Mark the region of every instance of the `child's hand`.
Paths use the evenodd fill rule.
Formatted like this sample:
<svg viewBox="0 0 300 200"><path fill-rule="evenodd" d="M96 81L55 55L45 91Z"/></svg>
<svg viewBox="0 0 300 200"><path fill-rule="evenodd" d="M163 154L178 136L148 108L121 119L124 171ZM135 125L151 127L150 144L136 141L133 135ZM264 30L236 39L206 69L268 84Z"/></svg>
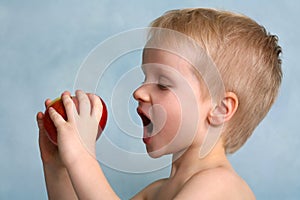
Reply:
<svg viewBox="0 0 300 200"><path fill-rule="evenodd" d="M44 165L50 164L56 167L61 167L62 165L62 163L59 157L58 152L58 148L48 139L45 128L44 129L43 120L44 115L42 112L38 112L37 115L37 122L39 130L39 144L41 155L42 160ZM45 102L45 106L46 108L51 104L51 100L49 99L48 98Z"/></svg>
<svg viewBox="0 0 300 200"><path fill-rule="evenodd" d="M54 109L50 108L49 111L49 115L57 129L57 140L59 152L62 161L66 166L70 166L80 159L80 155L84 153L88 153L95 158L95 148L96 138L98 130L98 125L101 118L102 108L101 100L96 95L90 94L88 95L81 91L76 91L76 96L78 100L79 106L78 113L75 105L70 97L69 93L62 94L62 99L64 106L66 110L67 117L67 121L62 118Z"/></svg>

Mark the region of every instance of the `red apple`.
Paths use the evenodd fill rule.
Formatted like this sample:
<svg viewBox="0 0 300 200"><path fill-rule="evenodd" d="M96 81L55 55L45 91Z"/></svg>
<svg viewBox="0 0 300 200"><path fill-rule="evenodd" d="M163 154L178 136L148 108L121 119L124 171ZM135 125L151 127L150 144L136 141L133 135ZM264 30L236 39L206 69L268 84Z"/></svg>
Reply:
<svg viewBox="0 0 300 200"><path fill-rule="evenodd" d="M44 128L45 128L48 135L49 140L53 143L57 145L57 133L56 128L49 115L49 107L53 107L66 121L67 119L67 117L65 109L62 101L61 98L58 98L54 100L53 101L47 108L45 112L43 120ZM102 114L99 124L97 138L96 136L96 140L99 138L101 133L105 127L107 121L107 117L108 113L107 112L107 108L103 100L99 97L101 101L103 107ZM77 97L73 96L71 97L78 111L78 101Z"/></svg>

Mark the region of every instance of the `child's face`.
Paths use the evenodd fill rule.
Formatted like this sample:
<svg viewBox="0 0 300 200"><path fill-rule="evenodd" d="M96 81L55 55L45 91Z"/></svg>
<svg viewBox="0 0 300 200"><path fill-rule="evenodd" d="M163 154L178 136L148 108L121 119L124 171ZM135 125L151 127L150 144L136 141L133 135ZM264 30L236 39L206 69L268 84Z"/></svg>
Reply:
<svg viewBox="0 0 300 200"><path fill-rule="evenodd" d="M201 87L198 79L191 69L190 64L180 57L162 50L146 49L143 56L143 64L142 69L145 76L145 81L134 93L134 98L140 103L137 110L142 119L144 127L143 141L146 145L148 153L151 157L159 157L167 154L180 152L185 150L191 145L195 145L195 141L199 141L199 132L206 131L206 118L210 101L204 100Z"/></svg>

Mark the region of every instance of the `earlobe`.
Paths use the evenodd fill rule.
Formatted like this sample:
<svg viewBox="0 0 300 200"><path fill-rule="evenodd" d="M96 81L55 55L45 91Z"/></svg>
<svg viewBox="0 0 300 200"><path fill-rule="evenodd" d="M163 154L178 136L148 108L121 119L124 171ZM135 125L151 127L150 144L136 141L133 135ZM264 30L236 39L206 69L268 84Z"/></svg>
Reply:
<svg viewBox="0 0 300 200"><path fill-rule="evenodd" d="M208 121L210 125L215 126L219 126L223 124L224 122L228 121L232 118L236 111L238 107L238 99L236 94L232 92L227 92L226 91L225 96L220 103L213 108L210 112L208 116Z"/></svg>

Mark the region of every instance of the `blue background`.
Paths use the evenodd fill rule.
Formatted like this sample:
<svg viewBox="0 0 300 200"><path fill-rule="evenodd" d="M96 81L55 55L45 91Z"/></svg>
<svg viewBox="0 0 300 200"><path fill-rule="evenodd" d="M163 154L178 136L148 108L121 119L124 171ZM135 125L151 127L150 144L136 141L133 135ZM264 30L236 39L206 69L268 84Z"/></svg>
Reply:
<svg viewBox="0 0 300 200"><path fill-rule="evenodd" d="M299 56L300 14L300 2L295 0L278 0L268 1L254 0L250 1L226 0L191 0L187 1L177 0L142 0L138 1L130 0L123 1L119 0L59 1L44 1L30 0L26 1L0 0L0 89L1 93L0 120L0 199L47 199L41 161L38 146L38 132L35 120L36 111L44 110L43 103L46 98L55 98L64 90L73 91L73 85L76 74L81 63L88 54L98 43L115 34L134 28L145 27L154 19L170 9L189 7L214 7L239 12L249 16L265 26L270 32L278 35L283 49L283 64L284 78L279 97L269 114L263 121L249 140L238 152L229 157L236 170L247 182L252 188L258 199L300 199L300 168L299 149L300 145L299 132L300 93L299 88L300 84L298 60ZM103 166L105 172L112 186L123 199L127 199L154 180L168 176L169 168L146 174L130 174L117 171Z"/></svg>

